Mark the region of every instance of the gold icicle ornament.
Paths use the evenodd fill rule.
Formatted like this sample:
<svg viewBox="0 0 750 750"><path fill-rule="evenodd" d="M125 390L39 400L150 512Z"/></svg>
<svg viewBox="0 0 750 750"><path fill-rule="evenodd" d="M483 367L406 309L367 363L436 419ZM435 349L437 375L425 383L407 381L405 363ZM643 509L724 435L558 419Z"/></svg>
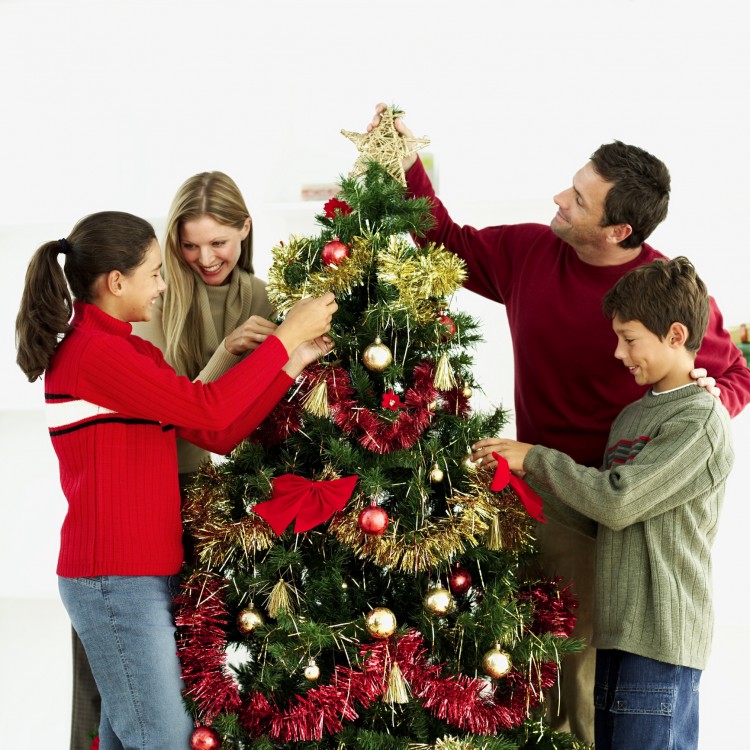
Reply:
<svg viewBox="0 0 750 750"><path fill-rule="evenodd" d="M439 390L445 391L452 390L456 385L455 377L447 353L443 352L439 360L436 368L433 382L435 387Z"/></svg>
<svg viewBox="0 0 750 750"><path fill-rule="evenodd" d="M383 697L383 702L390 704L403 704L409 702L408 687L398 663L394 662L389 675L387 687Z"/></svg>
<svg viewBox="0 0 750 750"><path fill-rule="evenodd" d="M294 608L292 594L292 587L281 577L273 588L268 598L267 607L268 614L275 619L282 610L287 613L294 613Z"/></svg>
<svg viewBox="0 0 750 750"><path fill-rule="evenodd" d="M322 378L303 398L302 401L304 410L315 416L325 417L329 416L328 388L326 378Z"/></svg>
<svg viewBox="0 0 750 750"><path fill-rule="evenodd" d="M499 513L492 518L485 543L487 548L492 551L498 551L503 549L504 545L503 537Z"/></svg>

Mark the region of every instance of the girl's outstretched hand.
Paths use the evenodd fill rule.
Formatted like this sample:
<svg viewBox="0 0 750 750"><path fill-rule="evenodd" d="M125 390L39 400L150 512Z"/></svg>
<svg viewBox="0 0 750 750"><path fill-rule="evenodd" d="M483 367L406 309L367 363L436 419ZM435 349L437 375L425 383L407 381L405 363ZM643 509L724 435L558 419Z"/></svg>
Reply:
<svg viewBox="0 0 750 750"><path fill-rule="evenodd" d="M285 319L276 329L275 334L282 342L290 355L304 342L316 339L330 331L332 317L338 308L333 292L327 292L316 298L309 297L299 300L287 314Z"/></svg>
<svg viewBox="0 0 750 750"><path fill-rule="evenodd" d="M333 341L327 336L323 335L313 340L309 340L301 343L292 353L289 360L283 369L290 377L295 378L309 365L321 357L329 353L333 348Z"/></svg>

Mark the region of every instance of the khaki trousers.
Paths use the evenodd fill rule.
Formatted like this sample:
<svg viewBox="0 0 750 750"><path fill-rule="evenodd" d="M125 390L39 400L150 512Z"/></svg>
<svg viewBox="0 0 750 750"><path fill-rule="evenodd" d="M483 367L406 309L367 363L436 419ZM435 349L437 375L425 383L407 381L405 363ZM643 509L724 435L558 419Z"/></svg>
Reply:
<svg viewBox="0 0 750 750"><path fill-rule="evenodd" d="M85 651L76 631L72 627L73 683L70 750L90 750L93 736L97 734L99 729L101 699L89 665Z"/></svg>
<svg viewBox="0 0 750 750"><path fill-rule="evenodd" d="M536 532L541 553L539 561L543 575L548 578L562 577L561 585L573 584L570 590L578 601L576 625L570 637L584 640L587 645L591 643L593 626L595 554L595 540L578 533L550 519L546 524L537 524ZM580 739L590 744L594 743L594 683L596 652L594 648L588 645L583 651L565 656L562 662L557 686L550 692L547 713L548 722L555 729L572 733Z"/></svg>

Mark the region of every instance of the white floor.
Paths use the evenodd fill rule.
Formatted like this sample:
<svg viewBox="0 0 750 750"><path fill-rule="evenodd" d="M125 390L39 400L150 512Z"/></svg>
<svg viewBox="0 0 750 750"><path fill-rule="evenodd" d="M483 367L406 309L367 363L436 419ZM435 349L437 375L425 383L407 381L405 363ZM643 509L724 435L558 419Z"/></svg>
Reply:
<svg viewBox="0 0 750 750"><path fill-rule="evenodd" d="M34 750L68 750L71 683L70 631L67 616L61 604L54 600L0 598L0 716L2 720L0 747ZM750 627L722 627L718 624L711 663L703 678L701 694L701 750L736 749L748 747L747 732L743 717L747 708L747 697L743 686L750 672L750 655L747 646L750 641Z"/></svg>

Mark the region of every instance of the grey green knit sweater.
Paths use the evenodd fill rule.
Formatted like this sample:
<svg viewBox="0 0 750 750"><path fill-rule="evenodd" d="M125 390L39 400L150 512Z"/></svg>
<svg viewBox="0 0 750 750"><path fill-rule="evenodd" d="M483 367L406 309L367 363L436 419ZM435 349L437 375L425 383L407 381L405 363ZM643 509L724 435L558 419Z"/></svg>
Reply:
<svg viewBox="0 0 750 750"><path fill-rule="evenodd" d="M602 470L581 466L559 451L535 445L529 452L524 463L527 482L545 498L545 513L581 531L593 532L597 540L594 631L593 646L602 649L616 649L675 664L704 670L711 646L713 619L710 549L716 535L726 479L734 461L728 413L712 395L695 385L660 395L649 394L624 409L612 425Z"/></svg>

